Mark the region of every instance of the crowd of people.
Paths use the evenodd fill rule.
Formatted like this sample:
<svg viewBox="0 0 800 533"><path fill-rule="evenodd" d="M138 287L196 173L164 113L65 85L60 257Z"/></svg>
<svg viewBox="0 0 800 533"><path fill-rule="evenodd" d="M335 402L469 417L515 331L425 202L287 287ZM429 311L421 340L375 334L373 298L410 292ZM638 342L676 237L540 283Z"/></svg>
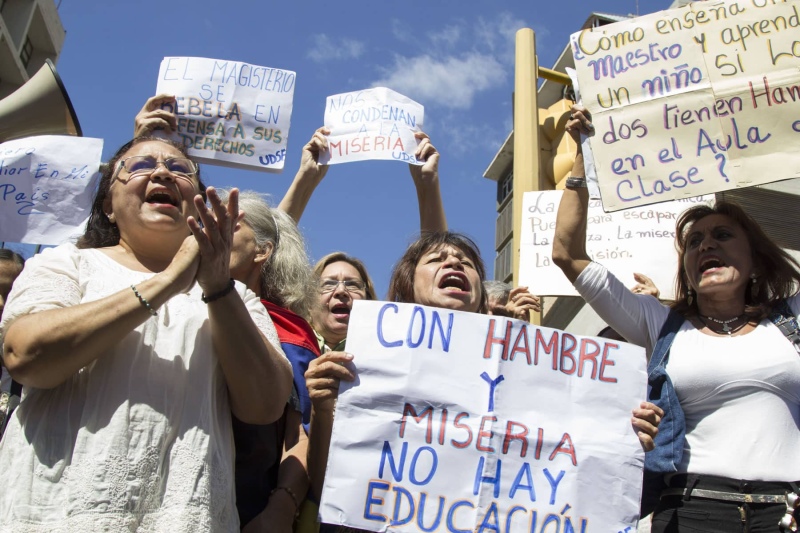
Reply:
<svg viewBox="0 0 800 533"><path fill-rule="evenodd" d="M312 267L298 223L328 168L319 163L329 131L320 127L303 147L300 169L277 208L259 194L204 186L199 166L180 146L152 134L176 128L175 116L160 107L173 97L162 95L149 99L135 120L134 139L122 146L105 165L84 234L76 242L43 251L23 265L20 257L3 251L0 257L0 329L7 422L0 447L0 531L263 531L311 533L340 527L316 523L316 505L322 493L340 382L358 378L353 356L345 347L353 301L379 299L364 262L343 252L330 253ZM630 290L586 253L587 193L580 151L558 212L553 258L582 296L613 329L607 332L647 349L650 397L632 409L631 426L647 453L647 487L654 487L652 531L778 531L778 522L792 519L788 494L797 494L800 468L800 357L773 321L795 321L800 313L800 265L770 240L740 207L725 202L692 208L679 219L676 231L680 262L675 303L660 303L658 289L642 274ZM426 134L418 133L417 165L408 165L418 197L419 237L402 253L391 275L387 300L528 320L542 303L525 288L489 281L478 247L466 236L449 230L439 186L439 153ZM576 106L567 128L573 136L592 133L589 114Z"/></svg>

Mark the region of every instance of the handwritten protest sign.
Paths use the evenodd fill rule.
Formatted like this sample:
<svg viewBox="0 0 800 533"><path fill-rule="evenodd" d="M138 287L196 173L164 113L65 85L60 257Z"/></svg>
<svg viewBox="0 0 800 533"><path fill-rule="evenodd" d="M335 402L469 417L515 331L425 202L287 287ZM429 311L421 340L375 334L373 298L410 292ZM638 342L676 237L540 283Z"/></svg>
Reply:
<svg viewBox="0 0 800 533"><path fill-rule="evenodd" d="M396 92L386 88L379 87L365 90L335 95L327 97L324 124L332 131L328 137L329 149L319 157L323 164L332 164L373 159L396 160L419 165L424 163L417 160L414 154L418 144L413 132L421 131L423 122L424 110L423 106Z"/></svg>
<svg viewBox="0 0 800 533"><path fill-rule="evenodd" d="M177 131L170 137L188 148L190 155L202 161L226 166L276 172L282 171L285 162L296 76L295 72L252 65L240 62L191 57L166 57L161 63L156 93L174 94L177 100L175 105L165 104L161 107L178 115Z"/></svg>
<svg viewBox="0 0 800 533"><path fill-rule="evenodd" d="M699 196L650 206L638 207L614 213L605 213L599 200L590 200L589 205L586 249L589 255L610 270L616 277L629 286L635 285L633 273L638 272L649 276L661 292L660 298L672 300L677 269L677 253L674 246L676 222L681 213L692 206L713 201L713 196ZM526 192L523 199L523 219L521 234L519 285L528 287L532 294L578 296L577 292L561 270L551 261L556 215L563 191Z"/></svg>
<svg viewBox="0 0 800 533"><path fill-rule="evenodd" d="M50 245L62 244L80 233L89 214L101 158L103 143L102 139L61 136L39 136L13 140L0 145L0 240L14 242Z"/></svg>
<svg viewBox="0 0 800 533"><path fill-rule="evenodd" d="M642 476L643 453L630 423L630 412L645 396L644 349L604 339L585 338L515 320L406 304L358 300L354 307L348 330L347 351L353 354L358 380L341 386L320 510L322 521L377 531L460 531L495 532L612 531L635 530Z"/></svg>
<svg viewBox="0 0 800 533"><path fill-rule="evenodd" d="M585 106L593 113L596 132L591 141L605 209L612 211L634 206L765 183L800 176L800 157L797 150L800 134L800 0L725 0L713 2L692 2L683 7L583 31L572 36L571 41Z"/></svg>

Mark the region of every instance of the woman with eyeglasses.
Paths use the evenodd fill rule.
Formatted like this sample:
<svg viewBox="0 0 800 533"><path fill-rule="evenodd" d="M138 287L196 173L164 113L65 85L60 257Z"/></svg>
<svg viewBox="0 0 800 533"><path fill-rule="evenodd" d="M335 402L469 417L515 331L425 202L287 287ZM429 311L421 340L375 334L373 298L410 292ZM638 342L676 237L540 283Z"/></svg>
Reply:
<svg viewBox="0 0 800 533"><path fill-rule="evenodd" d="M237 190L232 191L226 204L212 188L204 189L198 167L178 145L156 138L136 138L119 149L103 171L86 230L77 245L65 244L32 258L14 285L0 327L4 342L4 364L27 391L0 445L0 531L154 531L235 531L239 526L234 497L231 413L246 423L265 424L280 418L291 392L291 366L280 349L274 326L256 295L231 279L230 260L234 228L239 218ZM210 209L203 202L207 193Z"/></svg>

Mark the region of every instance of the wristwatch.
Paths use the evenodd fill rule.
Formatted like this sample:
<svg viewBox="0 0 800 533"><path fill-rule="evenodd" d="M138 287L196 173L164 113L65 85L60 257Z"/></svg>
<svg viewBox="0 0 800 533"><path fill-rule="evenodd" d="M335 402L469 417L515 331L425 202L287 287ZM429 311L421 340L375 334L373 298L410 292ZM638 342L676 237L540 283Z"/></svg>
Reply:
<svg viewBox="0 0 800 533"><path fill-rule="evenodd" d="M566 188L570 189L583 188L587 188L586 177L568 177L565 184Z"/></svg>

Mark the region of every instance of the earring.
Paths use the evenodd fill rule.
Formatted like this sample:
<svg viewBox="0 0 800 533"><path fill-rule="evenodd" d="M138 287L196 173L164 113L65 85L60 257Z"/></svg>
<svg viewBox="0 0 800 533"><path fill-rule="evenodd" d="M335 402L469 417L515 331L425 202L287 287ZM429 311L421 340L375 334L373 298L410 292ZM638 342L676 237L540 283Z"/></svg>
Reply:
<svg viewBox="0 0 800 533"><path fill-rule="evenodd" d="M693 301L693 295L691 287L687 287L687 303L690 307L692 305Z"/></svg>
<svg viewBox="0 0 800 533"><path fill-rule="evenodd" d="M112 212L111 214L107 214L107 217L109 221L111 224L115 224L115 216Z"/></svg>
<svg viewBox="0 0 800 533"><path fill-rule="evenodd" d="M751 274L751 299L755 300L756 299L758 295L757 278L755 274Z"/></svg>

